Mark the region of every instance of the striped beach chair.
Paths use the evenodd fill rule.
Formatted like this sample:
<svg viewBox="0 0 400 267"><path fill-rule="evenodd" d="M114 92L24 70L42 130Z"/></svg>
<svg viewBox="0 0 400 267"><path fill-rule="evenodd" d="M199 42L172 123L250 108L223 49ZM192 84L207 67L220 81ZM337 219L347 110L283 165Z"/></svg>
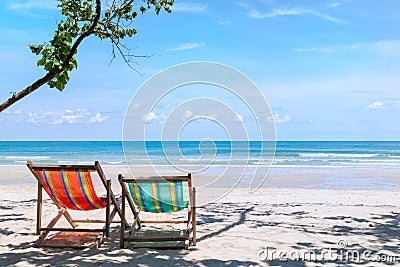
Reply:
<svg viewBox="0 0 400 267"><path fill-rule="evenodd" d="M120 200L117 200L111 189L111 181L107 180L100 166L99 162L96 161L94 165L36 165L28 161L27 166L38 181L37 221L36 234L40 237L35 243L35 247L75 247L59 243L53 244L50 242L45 242L46 237L51 231L85 233L85 232L98 233L96 245L100 245L103 240L104 235L108 237L110 232L110 225L116 213L122 216L120 205ZM42 212L42 192L43 188L59 210L58 213L45 228L41 228ZM80 220L74 220L67 210L86 211L94 210L106 208L105 220L96 220L92 219ZM91 172L97 172L100 179L106 190L106 197L98 197L92 184ZM76 228L79 223L100 223L105 225L101 228ZM54 227L63 215L73 228L58 228ZM115 206L112 212L110 205Z"/></svg>
<svg viewBox="0 0 400 267"><path fill-rule="evenodd" d="M124 177L120 174L118 177L122 190L122 220L125 220L126 216L125 210L126 202L133 213L134 219L130 227L129 233L125 233L125 225L121 223L120 242L121 249L127 246L131 243L135 243L135 247L171 248L171 242L176 248L176 243L182 243L186 249L191 244L196 246L196 220L195 197L196 190L192 185L192 180L190 172L187 176L174 176L144 177L132 178ZM158 231L154 234L147 233L147 231L142 232L142 234L138 233L144 223L177 224L186 224L185 229L177 234L166 236L162 231ZM161 220L140 220L139 212L162 213L171 213L185 210L187 208L187 219L179 220L175 219ZM187 191L188 198L186 201L184 191ZM187 190L184 190L183 183L187 184Z"/></svg>

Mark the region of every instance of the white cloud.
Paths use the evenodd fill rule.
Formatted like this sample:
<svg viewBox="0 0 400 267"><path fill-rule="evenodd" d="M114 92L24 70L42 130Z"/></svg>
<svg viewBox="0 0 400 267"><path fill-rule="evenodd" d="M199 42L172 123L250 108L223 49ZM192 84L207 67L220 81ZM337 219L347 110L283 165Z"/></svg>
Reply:
<svg viewBox="0 0 400 267"><path fill-rule="evenodd" d="M202 47L206 44L202 43L188 42L190 43L184 43L177 46L178 47L168 49L168 51L179 51L193 49Z"/></svg>
<svg viewBox="0 0 400 267"><path fill-rule="evenodd" d="M193 120L199 121L216 120L218 119L219 115L214 113L212 113L208 115L195 115L194 113L193 118Z"/></svg>
<svg viewBox="0 0 400 267"><path fill-rule="evenodd" d="M283 10L285 9L274 9L270 12L266 13L261 13L256 10L250 10L249 15L250 17L260 19L267 18L271 18L281 16L296 15L300 15L304 13L298 10L292 9Z"/></svg>
<svg viewBox="0 0 400 267"><path fill-rule="evenodd" d="M149 122L157 120L160 117L158 116L153 112L150 112L150 113L143 115L142 119L143 121L148 123Z"/></svg>
<svg viewBox="0 0 400 267"><path fill-rule="evenodd" d="M373 44L373 48L379 53L389 55L399 55L400 53L400 40L381 40L374 43Z"/></svg>
<svg viewBox="0 0 400 267"><path fill-rule="evenodd" d="M23 2L21 1L20 1L9 6L9 9L18 10L25 10L23 11L34 9L40 9L57 10L57 2L52 0L53 1L47 0L31 0Z"/></svg>
<svg viewBox="0 0 400 267"><path fill-rule="evenodd" d="M41 115L37 113L28 112L28 115L27 122L30 123L36 124L37 123L45 117L44 115Z"/></svg>
<svg viewBox="0 0 400 267"><path fill-rule="evenodd" d="M186 2L182 2L180 3L174 3L173 7L172 5L172 10L176 12L202 12L206 10L208 5L195 3Z"/></svg>
<svg viewBox="0 0 400 267"><path fill-rule="evenodd" d="M393 56L400 55L400 40L380 40L373 42L364 42L349 44L339 44L327 46L307 48L297 48L296 51L301 52L309 52L330 53L351 50L363 51L363 52L379 54L383 56L388 56L392 57Z"/></svg>
<svg viewBox="0 0 400 267"><path fill-rule="evenodd" d="M296 16L311 15L319 18L325 20L338 24L347 24L349 23L345 21L325 14L319 13L318 11L307 9L299 9L293 8L291 9L274 9L270 12L264 13L260 13L259 11L255 10L251 10L249 11L249 15L250 17L258 19L271 18L282 16Z"/></svg>
<svg viewBox="0 0 400 267"><path fill-rule="evenodd" d="M278 114L274 114L273 116L275 123L281 124L286 123L291 121L291 117L288 115L286 115L282 117Z"/></svg>
<svg viewBox="0 0 400 267"><path fill-rule="evenodd" d="M100 114L102 113L97 113L94 117L90 118L89 123L100 123L108 119L108 116L104 116Z"/></svg>
<svg viewBox="0 0 400 267"><path fill-rule="evenodd" d="M326 20L332 22L336 24L350 24L347 21L340 19L324 14L318 13L320 12L312 11L310 9L309 14L310 14L320 18L324 20Z"/></svg>
<svg viewBox="0 0 400 267"><path fill-rule="evenodd" d="M91 113L84 109L79 109L75 110L52 111L44 112L28 112L28 116L26 121L29 123L38 124L53 124L57 125L66 124L75 124L82 123L86 122Z"/></svg>
<svg viewBox="0 0 400 267"><path fill-rule="evenodd" d="M374 102L368 105L367 106L368 109L381 109L386 107L385 103L382 101L374 101Z"/></svg>
<svg viewBox="0 0 400 267"><path fill-rule="evenodd" d="M243 122L244 118L242 115L236 114L235 121L236 122Z"/></svg>
<svg viewBox="0 0 400 267"><path fill-rule="evenodd" d="M135 105L134 103L132 107L135 109L138 109L142 106L138 103L135 103Z"/></svg>
<svg viewBox="0 0 400 267"><path fill-rule="evenodd" d="M8 115L18 115L22 113L22 111L20 110L13 111L5 110L3 113L3 114Z"/></svg>
<svg viewBox="0 0 400 267"><path fill-rule="evenodd" d="M329 47L323 47L317 48L319 47L316 47L312 48L300 48L296 49L296 51L301 52L312 52L327 53L331 53L336 52L336 49Z"/></svg>
<svg viewBox="0 0 400 267"><path fill-rule="evenodd" d="M238 6L242 8L247 10L248 9L250 8L250 4L249 6L248 2L244 1L241 1L237 3Z"/></svg>
<svg viewBox="0 0 400 267"><path fill-rule="evenodd" d="M223 21L217 21L217 24L222 26L227 25L229 25L233 23L233 21L229 20L225 20Z"/></svg>
<svg viewBox="0 0 400 267"><path fill-rule="evenodd" d="M337 2L331 2L333 3L329 3L328 6L328 7L333 8L335 8L339 6L341 4Z"/></svg>
<svg viewBox="0 0 400 267"><path fill-rule="evenodd" d="M185 118L189 118L193 116L193 112L190 110L186 110L184 113Z"/></svg>

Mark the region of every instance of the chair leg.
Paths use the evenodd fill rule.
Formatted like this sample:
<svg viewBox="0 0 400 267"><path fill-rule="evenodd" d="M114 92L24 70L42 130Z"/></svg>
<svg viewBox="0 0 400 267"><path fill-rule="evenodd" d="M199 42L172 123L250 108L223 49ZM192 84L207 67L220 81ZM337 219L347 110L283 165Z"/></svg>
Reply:
<svg viewBox="0 0 400 267"><path fill-rule="evenodd" d="M129 232L129 236L130 236L136 231L141 229L140 219L139 216L139 212L135 215L134 222L133 221L132 226ZM137 229L136 226L136 225L138 225Z"/></svg>
<svg viewBox="0 0 400 267"><path fill-rule="evenodd" d="M126 206L125 199L125 193L123 189L122 192L122 196L121 213L121 221L120 238L120 247L123 248L124 248L124 244L125 230L125 204Z"/></svg>
<svg viewBox="0 0 400 267"><path fill-rule="evenodd" d="M107 180L107 197L106 214L106 220L105 233L106 237L109 237L110 235L110 209L111 191L111 180Z"/></svg>
<svg viewBox="0 0 400 267"><path fill-rule="evenodd" d="M130 228L130 226L125 216L125 220L122 219L122 195L121 197L116 199L116 204L115 204L113 209L111 213L111 217L115 216L118 212L118 208L119 208L119 209L121 212L121 217L120 215L121 221L125 221L125 228ZM117 209L117 205L118 207ZM111 221L112 223L112 220Z"/></svg>
<svg viewBox="0 0 400 267"><path fill-rule="evenodd" d="M46 228L53 228L58 221L61 217L66 211L65 208L61 208L59 211L59 212L51 221ZM48 229L47 231L46 229L39 237L39 238L35 243L34 245L35 247L40 246L41 243L46 237L49 233Z"/></svg>
<svg viewBox="0 0 400 267"><path fill-rule="evenodd" d="M197 189L193 188L193 199L192 204L193 202L192 213L192 221L193 237L193 246L196 246L196 203L195 199L196 195L196 190Z"/></svg>
<svg viewBox="0 0 400 267"><path fill-rule="evenodd" d="M42 187L40 183L38 181L38 192L37 209L37 222L36 231L36 235L40 235L41 222L42 210Z"/></svg>
<svg viewBox="0 0 400 267"><path fill-rule="evenodd" d="M69 214L67 210L65 210L65 212L63 214L66 219L74 229L75 228L79 225L73 220L73 219L70 214ZM56 207L60 208L59 206Z"/></svg>
<svg viewBox="0 0 400 267"><path fill-rule="evenodd" d="M122 193L125 197L125 199L128 203L131 209L135 216L136 218L136 212L137 212L134 204L132 200L129 196L128 189L126 186L125 182L123 182L123 178L122 174L119 174L118 176L118 180L120 184L122 189ZM130 228L131 227L125 218L125 226L126 228ZM122 219L122 211L120 208L120 216ZM141 227L140 220L138 222L139 227Z"/></svg>

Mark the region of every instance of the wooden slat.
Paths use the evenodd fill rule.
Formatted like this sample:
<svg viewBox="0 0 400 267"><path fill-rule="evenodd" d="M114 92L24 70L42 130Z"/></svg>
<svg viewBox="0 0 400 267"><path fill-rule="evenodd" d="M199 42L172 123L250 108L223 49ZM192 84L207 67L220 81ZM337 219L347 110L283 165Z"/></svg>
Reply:
<svg viewBox="0 0 400 267"><path fill-rule="evenodd" d="M164 181L162 180L169 181L188 181L188 176L152 176L150 177L144 177L126 178L122 178L123 182L134 182L135 180L140 181Z"/></svg>
<svg viewBox="0 0 400 267"><path fill-rule="evenodd" d="M81 249L97 247L100 245L98 244L102 242L100 241L96 241L88 245L75 245L77 246L71 245L67 245L59 244L61 245L54 244L46 245L48 244L43 244L43 243L37 246L37 247L46 248L66 248L77 249Z"/></svg>
<svg viewBox="0 0 400 267"><path fill-rule="evenodd" d="M159 224L164 223L173 223L177 224L182 223L186 223L189 221L185 220L141 220L141 223L161 223Z"/></svg>
<svg viewBox="0 0 400 267"><path fill-rule="evenodd" d="M132 242L160 242L175 241L179 241L192 240L192 237L154 237L150 238L142 237L144 238L138 237L127 237L126 236L125 241Z"/></svg>
<svg viewBox="0 0 400 267"><path fill-rule="evenodd" d="M75 220L72 222L83 223L106 223L106 220L92 220L86 219L88 220ZM110 223L121 223L121 220L114 220Z"/></svg>
<svg viewBox="0 0 400 267"><path fill-rule="evenodd" d="M175 246L161 246L157 245L147 246L146 245L142 246L140 244L136 246L129 246L129 248L134 249L144 248L148 248L160 250L164 250L179 249L187 249L186 244L179 246L173 245Z"/></svg>
<svg viewBox="0 0 400 267"><path fill-rule="evenodd" d="M39 164L31 165L32 169L86 169L90 171L96 171L96 169L94 165L53 165Z"/></svg>
<svg viewBox="0 0 400 267"><path fill-rule="evenodd" d="M79 228L81 229L75 228L57 228L45 227L47 228L42 228L39 230L44 231L55 231L72 232L104 232L104 229L85 229Z"/></svg>
<svg viewBox="0 0 400 267"><path fill-rule="evenodd" d="M66 240L58 238L53 240L57 235L57 234L52 237L49 239L44 240L38 247L51 248L64 248L83 249L88 248L99 247L103 241L103 237L104 237L103 233L98 233L96 237L91 240L87 239L89 240L82 241L79 235L71 244L71 239ZM72 233L68 233L68 236L72 237L73 235Z"/></svg>

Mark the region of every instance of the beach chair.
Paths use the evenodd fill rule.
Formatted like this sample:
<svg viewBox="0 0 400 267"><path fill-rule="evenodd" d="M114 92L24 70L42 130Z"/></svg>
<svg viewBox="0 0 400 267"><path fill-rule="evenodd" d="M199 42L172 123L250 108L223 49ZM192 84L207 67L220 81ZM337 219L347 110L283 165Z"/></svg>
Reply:
<svg viewBox="0 0 400 267"><path fill-rule="evenodd" d="M111 189L111 181L107 180L100 166L99 162L95 161L94 165L37 165L28 160L27 166L38 181L37 221L36 234L40 237L35 243L35 247L77 247L81 249L82 245L77 245L68 241L68 235L73 239L83 238L91 236L96 240L89 246L98 246L102 243L104 235L108 237L110 233L110 224L113 222L121 222L112 220L117 212L121 218L120 198L118 201ZM57 215L51 220L47 227L41 228L42 214L42 189L44 189L59 210ZM92 219L80 220L74 220L68 211L69 210L89 211L105 208L105 220L96 220ZM106 190L106 197L98 197L93 186L90 172L97 172L100 179ZM63 243L61 239L54 242L45 239L51 231L57 231L61 234L68 234L61 238L67 241ZM104 225L102 228L76 228L79 223L100 223ZM72 228L60 228L54 227L63 215ZM112 204L115 207L110 211Z"/></svg>
<svg viewBox="0 0 400 267"><path fill-rule="evenodd" d="M168 176L127 178L119 174L118 179L122 189L122 220L126 219L125 203L127 202L133 214L133 220L128 234L125 233L125 225L121 223L120 242L121 248L125 248L131 244L135 247L147 247L163 249L177 248L176 245L180 245L178 248L188 248L190 244L196 247L196 218L195 197L196 191L192 184L191 173L186 176ZM169 213L181 211L187 210L187 219L162 219L158 218L154 220L142 220L139 215L140 212L161 213ZM144 224L186 224L183 230L174 231L160 230L158 227L155 231L145 230L147 231L140 230ZM187 184L187 190L183 188L183 183ZM184 195L189 196L187 201ZM185 195L183 191L188 191ZM172 216L171 213L167 218Z"/></svg>

